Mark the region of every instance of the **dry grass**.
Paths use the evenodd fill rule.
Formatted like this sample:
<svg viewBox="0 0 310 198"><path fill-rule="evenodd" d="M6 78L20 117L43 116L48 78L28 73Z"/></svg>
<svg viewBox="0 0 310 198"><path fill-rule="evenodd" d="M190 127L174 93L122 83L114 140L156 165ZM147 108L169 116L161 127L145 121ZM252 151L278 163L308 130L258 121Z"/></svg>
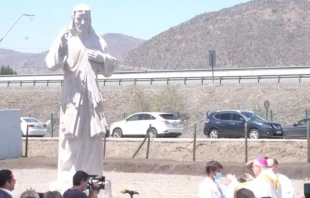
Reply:
<svg viewBox="0 0 310 198"><path fill-rule="evenodd" d="M305 110L310 108L310 100L309 83L246 83L244 84L201 85L174 86L173 90L177 90L179 103L175 111L179 111L184 124L184 133L183 137L192 137L195 123L197 126L197 133L198 137L204 137L202 130L207 112L223 109L233 109L252 110L264 115L264 109L263 104L265 100L269 100L271 105L270 108L273 112L273 120L279 121L283 124L291 124L300 119L305 117ZM51 113L54 113L54 134L58 134L59 113L59 109L61 97L61 87L11 87L9 88L0 88L0 108L14 108L21 109L22 115L26 116L31 115L45 121L51 118ZM132 108L136 103L134 90L139 89L146 97L144 100L155 102L157 107L161 104L166 106L167 111L171 111L171 106L176 105L169 100L158 100L160 93L166 93L162 90L167 90L166 86L152 85L154 86L144 85L138 86L108 86L101 89L104 99L105 114L109 123L123 119L124 115L128 116L130 113L134 113ZM166 110L164 108L159 110Z"/></svg>

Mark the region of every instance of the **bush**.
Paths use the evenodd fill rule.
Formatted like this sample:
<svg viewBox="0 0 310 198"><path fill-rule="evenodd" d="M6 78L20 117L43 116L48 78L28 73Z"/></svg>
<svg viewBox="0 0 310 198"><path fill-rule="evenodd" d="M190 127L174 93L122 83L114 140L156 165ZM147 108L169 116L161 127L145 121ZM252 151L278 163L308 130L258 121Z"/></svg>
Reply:
<svg viewBox="0 0 310 198"><path fill-rule="evenodd" d="M130 90L130 95L132 96L132 100L130 106L130 110L132 113L144 111L148 112L151 111L175 113L176 114L181 111L184 107L184 99L182 95L179 91L178 86L174 86L170 85L168 86L163 86L158 93L146 93L138 86L136 86Z"/></svg>
<svg viewBox="0 0 310 198"><path fill-rule="evenodd" d="M0 75L16 75L17 74L16 71L15 72L12 68L11 69L9 65L5 66L6 65L2 65L0 71Z"/></svg>

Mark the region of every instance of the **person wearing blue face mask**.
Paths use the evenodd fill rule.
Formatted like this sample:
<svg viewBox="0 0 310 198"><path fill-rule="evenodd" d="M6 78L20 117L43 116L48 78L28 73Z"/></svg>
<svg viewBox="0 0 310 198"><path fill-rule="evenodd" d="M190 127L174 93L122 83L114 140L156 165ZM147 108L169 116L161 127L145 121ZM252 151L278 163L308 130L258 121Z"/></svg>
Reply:
<svg viewBox="0 0 310 198"><path fill-rule="evenodd" d="M214 178L216 180L220 179L222 176L221 172L216 172Z"/></svg>
<svg viewBox="0 0 310 198"><path fill-rule="evenodd" d="M223 165L218 162L218 161L213 160L208 162L207 161L206 170L207 176L204 181L199 184L199 198L225 198L225 197L221 189L219 184L216 180L220 179L222 175L221 174L222 168L223 170Z"/></svg>

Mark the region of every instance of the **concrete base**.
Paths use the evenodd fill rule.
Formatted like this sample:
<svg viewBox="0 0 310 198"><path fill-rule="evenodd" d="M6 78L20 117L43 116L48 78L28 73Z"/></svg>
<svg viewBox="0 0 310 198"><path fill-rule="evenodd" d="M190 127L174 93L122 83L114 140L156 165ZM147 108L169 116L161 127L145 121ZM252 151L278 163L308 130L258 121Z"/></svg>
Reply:
<svg viewBox="0 0 310 198"><path fill-rule="evenodd" d="M11 159L22 157L22 140L20 118L20 110L12 109L0 109L0 160Z"/></svg>

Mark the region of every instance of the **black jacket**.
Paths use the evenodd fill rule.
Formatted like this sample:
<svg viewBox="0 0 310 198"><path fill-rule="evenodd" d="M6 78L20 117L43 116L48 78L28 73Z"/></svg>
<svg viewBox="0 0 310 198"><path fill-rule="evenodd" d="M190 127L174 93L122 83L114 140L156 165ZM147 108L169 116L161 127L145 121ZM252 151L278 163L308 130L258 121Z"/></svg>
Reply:
<svg viewBox="0 0 310 198"><path fill-rule="evenodd" d="M12 198L12 196L6 192L4 190L0 189L0 198Z"/></svg>

